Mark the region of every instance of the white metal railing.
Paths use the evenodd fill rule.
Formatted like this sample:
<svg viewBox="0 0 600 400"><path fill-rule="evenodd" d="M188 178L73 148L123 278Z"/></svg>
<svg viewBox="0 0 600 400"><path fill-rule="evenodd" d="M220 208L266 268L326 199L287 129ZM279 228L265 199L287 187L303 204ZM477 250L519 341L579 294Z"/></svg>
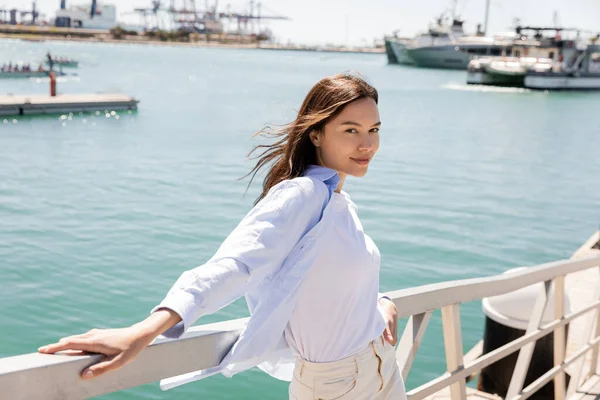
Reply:
<svg viewBox="0 0 600 400"><path fill-rule="evenodd" d="M598 359L599 328L594 322L599 318L600 286L592 302L583 308L564 316L564 278L568 274L600 266L600 257L589 257L584 259L559 261L528 268L497 276L440 283L386 293L398 306L399 318L409 318L397 349L397 354L403 377L408 375L433 311L441 308L447 372L442 375L408 392L409 400L422 399L450 386L452 400L466 399L466 380L486 367L511 354L520 350L507 399L526 399L553 379L557 399L563 400L579 388L582 378L583 357L591 348L593 361ZM35 353L0 359L0 393L14 400L66 400L87 398L145 384L164 378L217 365L237 338L247 319L240 319L191 328L181 339L173 341L158 340L142 352L135 361L119 370L89 381L79 379L80 371L102 357L97 355L88 356L46 355ZM460 321L460 304L507 293L540 282L545 282L536 303L525 335L489 353L476 357L471 352L463 357L462 336ZM554 367L524 389L524 379L536 341L554 331ZM565 325L590 311L596 315L588 320L584 333L589 341L580 351L565 359ZM555 320L540 326L551 285L554 285L555 307ZM565 368L575 363L575 373L571 378L569 387L565 389Z"/></svg>
<svg viewBox="0 0 600 400"><path fill-rule="evenodd" d="M407 308L424 304L423 299L427 298L426 304L435 301L428 296L437 295L437 308L441 308L446 354L447 373L408 392L409 400L422 399L449 386L452 400L466 399L466 379L497 361L515 352L519 353L506 398L512 400L528 398L554 378L555 399L562 400L571 396L582 384L581 375L585 354L593 348L592 359L597 361L600 324L596 324L596 331L592 337L593 322L599 318L600 296L600 285L596 290L593 303L564 316L564 280L566 275L586 269L600 266L600 257L595 256L580 260L555 262L494 277L444 283L421 288L415 298L400 291L389 294L400 308L400 317L415 311ZM460 325L459 304L510 292L540 282L545 283L537 299L525 335L473 360L464 363L462 353L462 339ZM401 339L397 354L404 378L406 377L428 323L431 309L420 309L421 313L410 316L408 324ZM554 331L554 367L524 389L523 386L536 341ZM587 320L584 337L589 339L587 345L565 360L565 325L588 312L593 312L596 316ZM551 285L555 286L555 319L541 327L541 323ZM565 369L577 361L576 372L571 378L569 387L565 390ZM595 373L595 365L593 360L591 372Z"/></svg>

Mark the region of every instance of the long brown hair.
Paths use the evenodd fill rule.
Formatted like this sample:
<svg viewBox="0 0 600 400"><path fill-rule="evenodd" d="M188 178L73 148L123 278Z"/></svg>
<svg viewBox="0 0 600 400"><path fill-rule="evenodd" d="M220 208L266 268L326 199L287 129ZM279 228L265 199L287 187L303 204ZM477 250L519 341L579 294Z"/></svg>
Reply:
<svg viewBox="0 0 600 400"><path fill-rule="evenodd" d="M261 150L260 154L253 157L258 160L255 166L246 176L252 175L249 185L260 169L266 165L271 165L263 181L262 191L255 203L259 202L273 186L284 180L302 176L309 164L316 164L316 148L310 139L309 134L314 130L320 131L332 119L340 113L345 106L351 102L364 98L372 98L377 104L378 100L378 91L367 82L365 78L353 73L343 73L324 78L314 85L305 98L294 121L275 129L268 126L254 135L277 139L273 144L261 144L253 148L249 155Z"/></svg>

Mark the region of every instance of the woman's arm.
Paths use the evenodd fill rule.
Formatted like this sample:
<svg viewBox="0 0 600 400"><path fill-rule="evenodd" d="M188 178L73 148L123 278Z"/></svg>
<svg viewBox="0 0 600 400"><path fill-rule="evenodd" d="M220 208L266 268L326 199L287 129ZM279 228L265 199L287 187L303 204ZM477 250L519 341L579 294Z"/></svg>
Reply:
<svg viewBox="0 0 600 400"><path fill-rule="evenodd" d="M133 360L140 352L160 334L174 338L178 337L201 316L212 313L247 293L265 278L276 271L299 240L320 218L323 207L328 199L329 193L325 185L320 185L307 178L293 181L285 181L275 186L264 199L255 206L223 243L217 252L208 263L183 273L161 303L154 309L148 318L127 328L102 330L92 330L85 334L63 338L57 343L41 347L39 351L43 353L53 353L66 350L79 350L105 354L107 359L86 369L83 373L92 372L84 378L94 377L118 368Z"/></svg>
<svg viewBox="0 0 600 400"><path fill-rule="evenodd" d="M144 320L128 328L112 329L93 329L84 334L71 336L60 339L57 343L50 344L39 348L38 351L45 354L52 354L60 351L75 350L104 354L106 359L83 370L81 374L82 378L87 379L99 376L109 371L118 369L134 360L139 353L159 335L179 322L181 318L173 311L161 308Z"/></svg>
<svg viewBox="0 0 600 400"><path fill-rule="evenodd" d="M383 333L384 339L394 346L395 346L398 340L398 312L397 308L395 304L389 297L379 293L378 296L378 308L384 319L386 323L386 327Z"/></svg>

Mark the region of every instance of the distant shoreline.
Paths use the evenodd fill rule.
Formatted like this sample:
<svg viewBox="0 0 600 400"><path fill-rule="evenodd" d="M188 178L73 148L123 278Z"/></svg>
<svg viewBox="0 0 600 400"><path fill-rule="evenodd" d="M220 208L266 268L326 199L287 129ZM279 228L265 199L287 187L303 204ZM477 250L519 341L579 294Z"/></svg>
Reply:
<svg viewBox="0 0 600 400"><path fill-rule="evenodd" d="M106 35L84 36L75 36L60 34L45 34L40 32L22 33L5 33L0 33L0 39L14 39L35 42L53 41L76 42L123 44L136 44L166 46L185 47L208 48L243 49L255 49L289 51L303 51L337 53L370 54L385 54L385 48L369 47L344 47L322 46L284 45L252 41L241 42L231 41L225 42L217 40L202 40L190 42L166 41L145 39L143 36L137 37L128 36L127 38L119 39L115 39Z"/></svg>

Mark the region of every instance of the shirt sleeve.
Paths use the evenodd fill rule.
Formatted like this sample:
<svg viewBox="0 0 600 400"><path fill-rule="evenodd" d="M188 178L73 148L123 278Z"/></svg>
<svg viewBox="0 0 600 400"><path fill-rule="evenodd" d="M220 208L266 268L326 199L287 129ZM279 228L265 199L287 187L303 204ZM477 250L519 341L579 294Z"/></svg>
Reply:
<svg viewBox="0 0 600 400"><path fill-rule="evenodd" d="M382 299L387 299L391 301L391 298L389 296L385 295L385 293L378 292L377 300L380 301Z"/></svg>
<svg viewBox="0 0 600 400"><path fill-rule="evenodd" d="M177 338L201 316L213 313L244 295L269 275L274 274L297 243L319 220L329 192L323 184L323 190L317 190L314 184L300 184L293 179L276 185L246 216L222 244L216 253L206 264L184 272L169 291L165 298L152 312L162 308L167 308L176 312L183 320L162 334L167 337Z"/></svg>

